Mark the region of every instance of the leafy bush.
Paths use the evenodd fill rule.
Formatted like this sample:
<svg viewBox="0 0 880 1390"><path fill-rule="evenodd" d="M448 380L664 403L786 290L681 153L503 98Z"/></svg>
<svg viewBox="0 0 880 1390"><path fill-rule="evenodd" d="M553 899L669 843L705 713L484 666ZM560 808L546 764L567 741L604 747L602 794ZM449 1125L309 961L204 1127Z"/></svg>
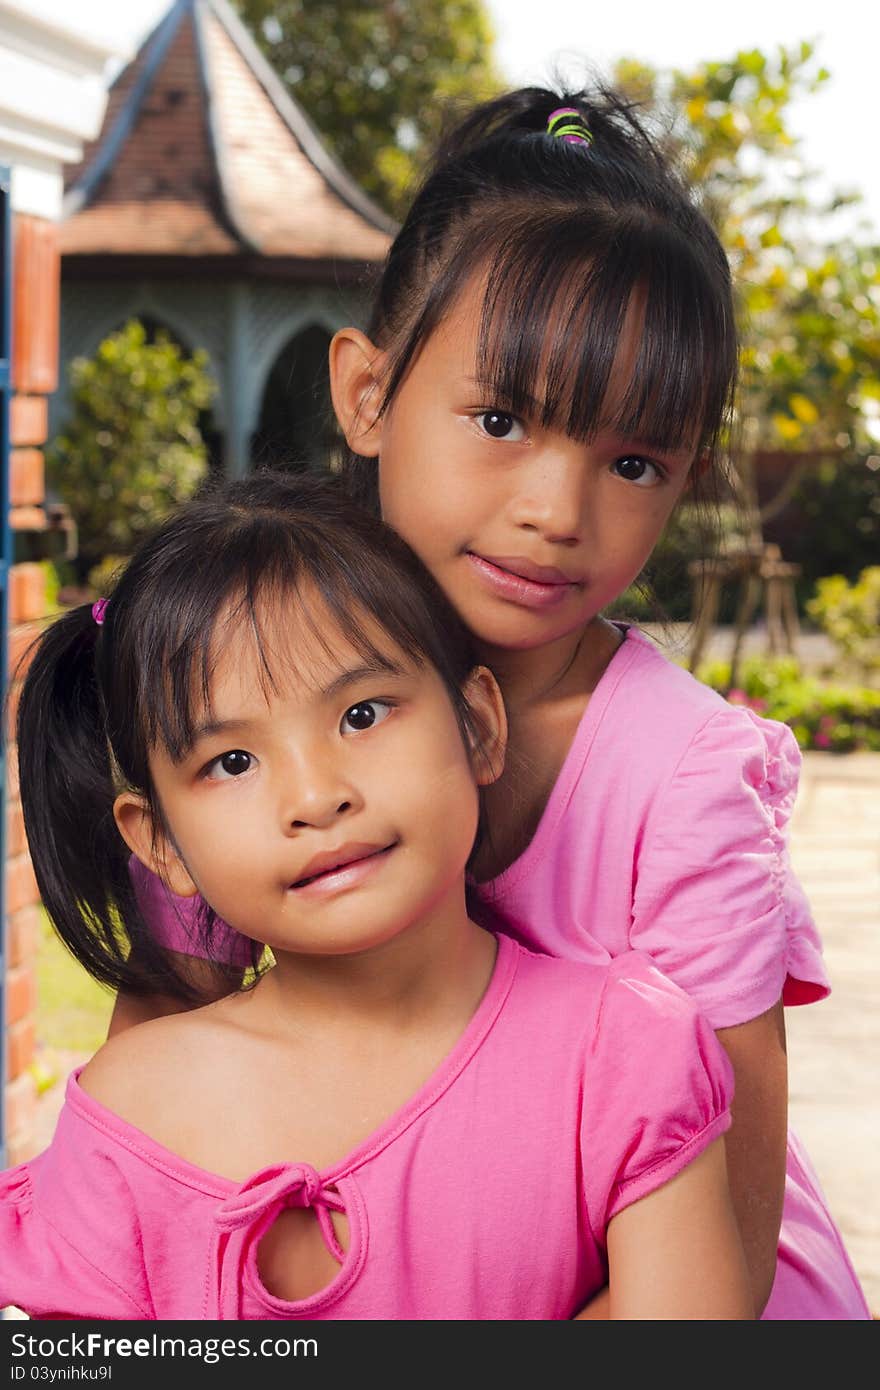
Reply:
<svg viewBox="0 0 880 1390"><path fill-rule="evenodd" d="M847 687L804 676L795 658L772 659L753 657L743 661L740 687L729 691L730 665L725 661L708 662L698 670L698 677L713 688L726 694L731 703L743 705L761 715L788 724L802 749L844 752L857 750L880 751L880 691L861 687Z"/></svg>
<svg viewBox="0 0 880 1390"><path fill-rule="evenodd" d="M81 580L108 553L128 555L142 534L193 493L207 470L207 451L199 429L199 415L209 407L215 389L203 351L188 358L168 336L161 333L150 343L143 325L134 319L101 343L94 358L76 358L71 365L72 413L66 427L46 451L50 482L69 507L79 529L78 573Z"/></svg>
<svg viewBox="0 0 880 1390"><path fill-rule="evenodd" d="M815 595L806 604L807 613L833 641L845 664L858 671L866 682L880 673L880 566L872 566L862 570L854 584L850 584L843 575L833 575L818 580Z"/></svg>

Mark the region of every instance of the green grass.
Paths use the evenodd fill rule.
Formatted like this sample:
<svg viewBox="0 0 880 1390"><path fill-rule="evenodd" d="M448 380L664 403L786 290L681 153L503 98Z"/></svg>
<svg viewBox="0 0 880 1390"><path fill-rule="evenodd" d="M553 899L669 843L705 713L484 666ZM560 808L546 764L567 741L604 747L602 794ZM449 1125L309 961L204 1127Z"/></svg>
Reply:
<svg viewBox="0 0 880 1390"><path fill-rule="evenodd" d="M54 933L47 917L43 915L37 962L38 999L37 1008L37 1041L39 1047L55 1051L93 1053L105 1040L114 1001L113 993L91 979Z"/></svg>

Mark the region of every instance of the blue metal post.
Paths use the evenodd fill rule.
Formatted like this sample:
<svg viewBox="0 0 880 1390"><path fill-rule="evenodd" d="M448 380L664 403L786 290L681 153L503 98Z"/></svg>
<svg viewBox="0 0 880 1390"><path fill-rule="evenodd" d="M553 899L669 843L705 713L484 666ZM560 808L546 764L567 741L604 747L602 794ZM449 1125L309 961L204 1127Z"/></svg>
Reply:
<svg viewBox="0 0 880 1390"><path fill-rule="evenodd" d="M9 402L11 394L11 336L12 258L11 177L9 168L0 165L0 692L5 703L8 673L9 598L9 574L11 563L11 535L9 525ZM5 1081L7 1074L6 974L7 965L6 874L6 767L5 737L0 737L0 1168L6 1166Z"/></svg>

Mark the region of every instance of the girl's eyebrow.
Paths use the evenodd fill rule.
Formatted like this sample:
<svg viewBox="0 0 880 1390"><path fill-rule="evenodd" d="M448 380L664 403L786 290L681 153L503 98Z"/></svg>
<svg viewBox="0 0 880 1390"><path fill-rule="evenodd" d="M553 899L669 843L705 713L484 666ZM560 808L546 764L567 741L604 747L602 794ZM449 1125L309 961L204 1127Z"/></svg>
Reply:
<svg viewBox="0 0 880 1390"><path fill-rule="evenodd" d="M404 677L409 673L403 665L383 656L378 657L360 666L342 670L326 685L317 687L316 693L322 698L331 699L350 687L365 679L382 676ZM249 730L254 722L245 717L219 720L207 719L194 726L189 744L191 750L199 741L221 734Z"/></svg>
<svg viewBox="0 0 880 1390"><path fill-rule="evenodd" d="M323 687L321 693L324 697L331 698L364 679L379 676L391 676L402 677L408 673L405 667L383 656L377 655L375 659L360 666L341 671L329 684Z"/></svg>
<svg viewBox="0 0 880 1390"><path fill-rule="evenodd" d="M229 719L227 720L206 720L200 723L193 728L189 746L190 752L199 741L220 734L246 730L251 726L251 721L244 719Z"/></svg>
<svg viewBox="0 0 880 1390"><path fill-rule="evenodd" d="M467 385L475 388L488 399L492 400L494 404L504 404L496 383L481 377L467 376L462 379ZM527 410L532 414L540 414L543 410L543 403L537 398L528 393L520 393L519 407Z"/></svg>

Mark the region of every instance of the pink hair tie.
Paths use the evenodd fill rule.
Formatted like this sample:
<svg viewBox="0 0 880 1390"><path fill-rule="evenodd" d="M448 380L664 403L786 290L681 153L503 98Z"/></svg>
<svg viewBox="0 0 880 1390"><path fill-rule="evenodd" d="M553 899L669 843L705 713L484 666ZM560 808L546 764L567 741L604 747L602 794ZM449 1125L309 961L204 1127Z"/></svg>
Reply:
<svg viewBox="0 0 880 1390"><path fill-rule="evenodd" d="M106 611L108 602L107 598L100 598L92 604L91 615L95 623L99 626L104 625Z"/></svg>

